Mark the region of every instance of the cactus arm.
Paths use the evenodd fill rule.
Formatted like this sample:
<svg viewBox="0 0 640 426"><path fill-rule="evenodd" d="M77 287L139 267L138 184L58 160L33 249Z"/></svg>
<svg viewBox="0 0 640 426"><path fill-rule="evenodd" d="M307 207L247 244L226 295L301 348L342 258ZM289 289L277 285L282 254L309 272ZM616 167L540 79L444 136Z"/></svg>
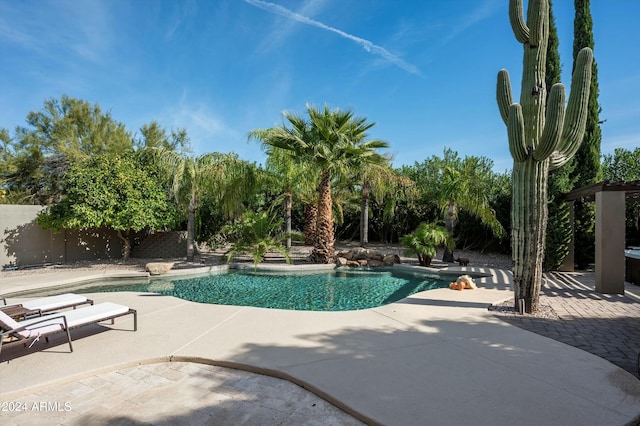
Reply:
<svg viewBox="0 0 640 426"><path fill-rule="evenodd" d="M588 112L588 105L590 90L593 55L591 48L583 48L577 56L576 65L572 78L571 91L569 98L562 134L557 150L551 156L550 168L554 170L566 164L575 154L578 150L582 141L584 134Z"/></svg>
<svg viewBox="0 0 640 426"><path fill-rule="evenodd" d="M497 95L497 100L500 113L503 120L506 125L508 121L509 111L510 106L513 103L512 98L512 94L509 74L506 69L501 69L498 74Z"/></svg>
<svg viewBox="0 0 640 426"><path fill-rule="evenodd" d="M548 158L556 149L560 141L562 131L564 122L565 110L565 94L564 85L557 83L552 86L547 106L544 129L539 144L533 152L533 156L536 161L542 161Z"/></svg>
<svg viewBox="0 0 640 426"><path fill-rule="evenodd" d="M548 25L549 15L549 8L548 1L533 0L529 0L530 4L528 10L527 22L529 25L529 45L532 47L537 47L543 39L543 33L549 29L544 26Z"/></svg>
<svg viewBox="0 0 640 426"><path fill-rule="evenodd" d="M515 36L517 40L521 43L525 43L529 41L529 29L524 21L523 4L523 0L510 0L509 5L509 16L511 25Z"/></svg>
<svg viewBox="0 0 640 426"><path fill-rule="evenodd" d="M520 104L515 103L510 106L507 125L509 145L509 149L514 161L519 162L525 161L528 154L525 139L524 120L522 110Z"/></svg>

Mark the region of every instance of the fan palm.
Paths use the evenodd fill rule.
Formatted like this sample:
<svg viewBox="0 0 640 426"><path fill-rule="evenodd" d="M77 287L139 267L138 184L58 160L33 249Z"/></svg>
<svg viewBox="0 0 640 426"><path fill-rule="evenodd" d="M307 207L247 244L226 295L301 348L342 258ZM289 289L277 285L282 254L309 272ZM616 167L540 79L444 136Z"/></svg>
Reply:
<svg viewBox="0 0 640 426"><path fill-rule="evenodd" d="M421 223L413 233L403 236L401 240L402 245L406 247L405 255L417 255L420 266L430 266L432 258L435 257L437 250L442 247L452 250L455 242L450 233L446 228L435 224L427 223Z"/></svg>
<svg viewBox="0 0 640 426"><path fill-rule="evenodd" d="M237 230L233 233L238 237L231 249L227 254L226 262L231 262L236 255L240 253L249 253L252 257L255 265L264 260L265 255L269 252L275 251L283 255L287 263L292 262L288 250L281 243L281 232L279 232L283 220L274 220L269 216L268 212L261 212L259 213L247 212L240 224L232 226Z"/></svg>
<svg viewBox="0 0 640 426"><path fill-rule="evenodd" d="M378 161L380 155L375 150L379 148L386 148L388 143L377 140L365 141L366 133L375 123L369 123L363 118L355 118L352 111L331 110L327 105L321 110L307 105L308 120L289 112L283 114L292 127L280 126L268 129L257 129L250 132L249 138L257 139L266 145L288 150L297 161L306 162L317 167L322 172L318 191L318 206L315 237L312 258L316 263L330 263L334 256L334 230L332 212L331 181L332 173L343 173L358 162Z"/></svg>

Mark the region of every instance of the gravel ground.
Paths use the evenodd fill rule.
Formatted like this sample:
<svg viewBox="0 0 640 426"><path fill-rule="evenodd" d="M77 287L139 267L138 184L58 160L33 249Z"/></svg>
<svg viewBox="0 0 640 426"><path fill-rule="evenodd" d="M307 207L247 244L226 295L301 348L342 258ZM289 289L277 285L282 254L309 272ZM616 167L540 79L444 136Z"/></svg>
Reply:
<svg viewBox="0 0 640 426"><path fill-rule="evenodd" d="M519 314L517 310L514 308L513 301L509 300L499 304L492 305L487 309L499 317L530 317L548 319L559 319L559 317L555 310L549 305L540 304L538 311L532 314Z"/></svg>

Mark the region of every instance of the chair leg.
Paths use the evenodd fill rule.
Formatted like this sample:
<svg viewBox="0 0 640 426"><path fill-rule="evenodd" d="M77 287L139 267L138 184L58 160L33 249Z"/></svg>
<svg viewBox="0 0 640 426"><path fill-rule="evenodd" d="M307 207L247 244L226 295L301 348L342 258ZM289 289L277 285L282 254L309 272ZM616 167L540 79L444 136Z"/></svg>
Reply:
<svg viewBox="0 0 640 426"><path fill-rule="evenodd" d="M137 331L137 311L134 309L130 309L129 313L132 313L134 318L134 331Z"/></svg>
<svg viewBox="0 0 640 426"><path fill-rule="evenodd" d="M64 327L67 337L70 349L70 352L73 352L72 342L71 340L70 331L68 326L66 317L64 316L63 315Z"/></svg>

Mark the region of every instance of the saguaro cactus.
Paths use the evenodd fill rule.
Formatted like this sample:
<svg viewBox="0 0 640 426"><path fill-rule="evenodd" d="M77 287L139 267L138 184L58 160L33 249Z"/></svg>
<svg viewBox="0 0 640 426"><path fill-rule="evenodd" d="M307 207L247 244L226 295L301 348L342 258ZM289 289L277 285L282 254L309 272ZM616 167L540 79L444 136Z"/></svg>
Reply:
<svg viewBox="0 0 640 426"><path fill-rule="evenodd" d="M509 15L512 28L516 38L524 47L523 71L520 103L513 103L509 75L504 69L498 73L497 100L501 116L507 127L510 152L514 161L512 176L512 246L514 285L514 304L517 309L523 300L526 313L538 310L542 273L547 215L547 180L549 171L562 166L572 158L581 144L586 123L593 56L591 49L585 47L579 53L573 75L569 100L565 111L565 88L560 82L552 86L547 104L545 89L545 69L549 24L549 0L529 0L526 23L524 19L523 0L510 0Z"/></svg>

